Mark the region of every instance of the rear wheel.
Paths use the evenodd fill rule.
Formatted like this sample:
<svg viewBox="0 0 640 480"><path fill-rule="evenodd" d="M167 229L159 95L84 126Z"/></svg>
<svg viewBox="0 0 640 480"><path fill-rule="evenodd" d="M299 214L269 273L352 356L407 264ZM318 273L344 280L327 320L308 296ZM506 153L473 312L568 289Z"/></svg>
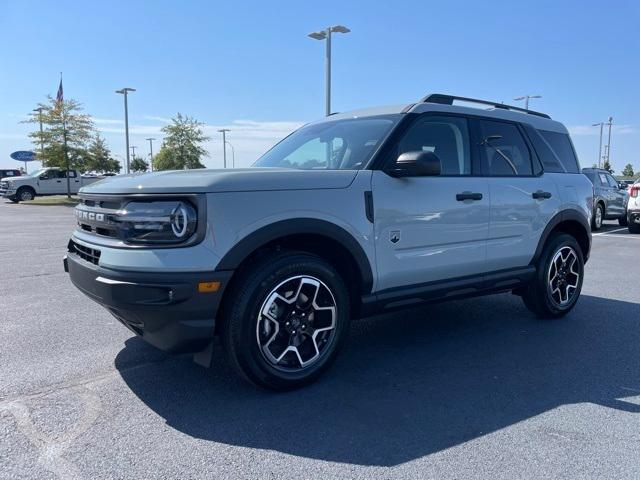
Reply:
<svg viewBox="0 0 640 480"><path fill-rule="evenodd" d="M635 234L640 233L640 224L633 222L629 222L628 225L628 229L630 233L634 233Z"/></svg>
<svg viewBox="0 0 640 480"><path fill-rule="evenodd" d="M592 230L596 231L600 229L602 225L604 217L604 208L602 204L598 203L593 213L592 222Z"/></svg>
<svg viewBox="0 0 640 480"><path fill-rule="evenodd" d="M223 309L221 330L222 340L228 359L237 372L254 384L276 390L289 390L301 387L313 381L327 369L335 358L348 330L349 318L349 300L346 286L336 270L323 259L306 253L283 252L264 259L240 274Z"/></svg>
<svg viewBox="0 0 640 480"><path fill-rule="evenodd" d="M533 313L543 318L555 318L565 315L575 306L581 291L584 273L584 262L581 249L574 237L566 234L557 234L548 241L536 266L537 271L534 279L525 291L523 297L524 303Z"/></svg>

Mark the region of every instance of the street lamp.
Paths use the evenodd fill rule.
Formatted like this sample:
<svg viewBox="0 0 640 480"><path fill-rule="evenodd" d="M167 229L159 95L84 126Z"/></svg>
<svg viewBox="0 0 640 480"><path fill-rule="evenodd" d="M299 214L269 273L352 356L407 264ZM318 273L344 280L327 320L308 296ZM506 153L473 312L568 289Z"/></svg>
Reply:
<svg viewBox="0 0 640 480"><path fill-rule="evenodd" d="M600 127L599 148L599 152L597 164L598 168L600 168L601 164L602 154L602 150L603 130L604 122L600 122L598 123L592 124L592 126L598 126Z"/></svg>
<svg viewBox="0 0 640 480"><path fill-rule="evenodd" d="M224 129L219 129L218 132L222 133L223 141L223 164L225 169L227 168L226 155L226 143L227 145L226 138L226 132L230 132L230 129L228 129L222 128Z"/></svg>
<svg viewBox="0 0 640 480"><path fill-rule="evenodd" d="M39 123L40 131L40 142L42 162L42 167L47 166L45 165L44 152L44 145L43 130L43 126L42 115L43 107L39 107L35 109L33 109L33 112L38 112Z"/></svg>
<svg viewBox="0 0 640 480"><path fill-rule="evenodd" d="M538 99L543 97L540 95L526 95L524 96L518 97L513 100L519 101L522 100L526 101L525 102L525 109L528 110L529 108L529 100L532 99Z"/></svg>
<svg viewBox="0 0 640 480"><path fill-rule="evenodd" d="M148 138L145 140L149 141L150 151L150 170L152 173L153 169L153 143L151 142L155 141L155 138Z"/></svg>
<svg viewBox="0 0 640 480"><path fill-rule="evenodd" d="M610 154L611 136L611 132L613 119L612 116L608 116L608 122L604 124L609 126L608 127L608 140L606 148L606 161L609 165L610 166Z"/></svg>
<svg viewBox="0 0 640 480"><path fill-rule="evenodd" d="M331 41L332 33L349 33L350 29L342 25L330 26L324 30L310 33L308 37L317 40L326 40L325 67L325 81L326 85L325 104L325 112L328 117L331 113Z"/></svg>
<svg viewBox="0 0 640 480"><path fill-rule="evenodd" d="M126 148L126 174L130 173L129 141L128 116L128 92L135 92L136 90L132 88L127 87L114 91L116 93L124 95L125 126Z"/></svg>
<svg viewBox="0 0 640 480"><path fill-rule="evenodd" d="M131 146L130 148L132 151L132 156L135 160L135 149L139 147L135 146Z"/></svg>
<svg viewBox="0 0 640 480"><path fill-rule="evenodd" d="M235 150L233 146L230 142L226 141L225 143L231 147L232 151L232 168L235 168Z"/></svg>

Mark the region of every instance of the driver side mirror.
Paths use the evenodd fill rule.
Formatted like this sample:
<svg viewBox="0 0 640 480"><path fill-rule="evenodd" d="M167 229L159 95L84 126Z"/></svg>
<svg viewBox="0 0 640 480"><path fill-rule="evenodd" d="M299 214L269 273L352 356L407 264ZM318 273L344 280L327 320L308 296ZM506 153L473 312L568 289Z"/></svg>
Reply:
<svg viewBox="0 0 640 480"><path fill-rule="evenodd" d="M626 190L628 187L628 185L624 183L619 183L619 189L624 190Z"/></svg>
<svg viewBox="0 0 640 480"><path fill-rule="evenodd" d="M435 153L428 151L413 151L401 154L398 158L396 162L395 168L387 171L390 176L398 178L405 177L437 176L441 174L441 161Z"/></svg>

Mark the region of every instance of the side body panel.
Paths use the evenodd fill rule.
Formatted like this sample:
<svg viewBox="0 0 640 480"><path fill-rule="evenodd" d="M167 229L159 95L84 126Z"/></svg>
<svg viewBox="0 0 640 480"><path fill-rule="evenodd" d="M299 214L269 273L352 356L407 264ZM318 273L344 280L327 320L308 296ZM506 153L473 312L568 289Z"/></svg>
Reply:
<svg viewBox="0 0 640 480"><path fill-rule="evenodd" d="M380 171L374 171L372 183L378 268L378 289L381 290L483 273L486 269L485 259L489 220L489 195L487 179L474 177L435 177L393 178ZM482 193L483 197L480 201L457 201L456 194L465 191Z"/></svg>

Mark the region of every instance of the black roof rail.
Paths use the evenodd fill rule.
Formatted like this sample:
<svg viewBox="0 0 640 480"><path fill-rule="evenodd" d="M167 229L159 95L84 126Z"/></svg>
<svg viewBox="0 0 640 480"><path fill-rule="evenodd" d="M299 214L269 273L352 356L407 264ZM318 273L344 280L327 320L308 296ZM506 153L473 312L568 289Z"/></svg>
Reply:
<svg viewBox="0 0 640 480"><path fill-rule="evenodd" d="M506 104L477 99L443 94L429 94L421 99L419 103L435 103L439 104L452 105L455 100L472 103L474 103L491 106L495 108L516 111L550 119L551 117L547 114L518 107Z"/></svg>

